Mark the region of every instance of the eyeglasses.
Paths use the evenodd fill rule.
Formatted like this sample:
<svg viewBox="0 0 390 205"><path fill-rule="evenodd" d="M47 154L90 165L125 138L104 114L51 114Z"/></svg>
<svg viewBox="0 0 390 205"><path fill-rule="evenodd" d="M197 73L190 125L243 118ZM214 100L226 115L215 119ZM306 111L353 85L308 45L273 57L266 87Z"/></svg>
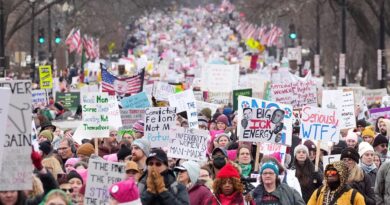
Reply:
<svg viewBox="0 0 390 205"><path fill-rule="evenodd" d="M150 162L149 161L148 166L154 166L154 165L158 167L159 167L163 164L160 162Z"/></svg>
<svg viewBox="0 0 390 205"><path fill-rule="evenodd" d="M73 189L72 188L68 189L62 188L61 190L65 192L67 192L72 193L73 191Z"/></svg>
<svg viewBox="0 0 390 205"><path fill-rule="evenodd" d="M118 135L115 133L109 135L112 137L116 137Z"/></svg>
<svg viewBox="0 0 390 205"><path fill-rule="evenodd" d="M263 172L262 175L274 175L276 173L272 172Z"/></svg>
<svg viewBox="0 0 390 205"><path fill-rule="evenodd" d="M326 171L326 176L336 176L338 172L335 170L330 170Z"/></svg>

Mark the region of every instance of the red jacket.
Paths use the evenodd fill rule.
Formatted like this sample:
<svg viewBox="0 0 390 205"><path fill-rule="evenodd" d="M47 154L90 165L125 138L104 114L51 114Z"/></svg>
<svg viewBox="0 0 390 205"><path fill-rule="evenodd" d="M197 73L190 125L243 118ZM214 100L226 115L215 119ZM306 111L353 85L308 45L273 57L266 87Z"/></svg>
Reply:
<svg viewBox="0 0 390 205"><path fill-rule="evenodd" d="M206 200L212 196L212 194L210 190L204 185L202 183L198 183L196 184L188 190L188 191L190 202L191 205L203 205L206 201Z"/></svg>
<svg viewBox="0 0 390 205"><path fill-rule="evenodd" d="M243 197L242 193L236 192L229 196L226 196L222 194L218 195L218 200L215 195L213 195L208 199L204 205L255 205L254 201L246 202L244 199L244 195ZM219 201L220 203L217 202Z"/></svg>

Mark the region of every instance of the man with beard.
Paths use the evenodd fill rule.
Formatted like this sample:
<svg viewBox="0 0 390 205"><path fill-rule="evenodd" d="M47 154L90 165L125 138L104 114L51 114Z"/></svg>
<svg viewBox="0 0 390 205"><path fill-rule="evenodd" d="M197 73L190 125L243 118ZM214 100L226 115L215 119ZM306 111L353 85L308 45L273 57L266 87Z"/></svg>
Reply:
<svg viewBox="0 0 390 205"><path fill-rule="evenodd" d="M146 161L148 154L149 156L150 148L150 142L147 140L142 138L140 139L136 139L132 144L131 160L137 163L139 169L141 174L146 170Z"/></svg>
<svg viewBox="0 0 390 205"><path fill-rule="evenodd" d="M374 149L376 153L378 153L380 156L380 160L381 158L382 163L386 161L388 149L388 145L389 141L388 141L387 137L381 134L378 134L375 138L372 146L373 146Z"/></svg>
<svg viewBox="0 0 390 205"><path fill-rule="evenodd" d="M338 161L327 165L324 174L324 185L314 191L307 205L332 205L336 204L341 205L365 205L365 201L363 196L359 192L354 189L349 187L346 183L348 178L348 168L342 161Z"/></svg>
<svg viewBox="0 0 390 205"><path fill-rule="evenodd" d="M110 135L108 138L104 138L103 141L103 143L98 146L99 151L98 154L101 157L115 153L117 153L119 150L118 143L116 139L116 132L112 131L110 131Z"/></svg>
<svg viewBox="0 0 390 205"><path fill-rule="evenodd" d="M379 120L379 122L378 126L380 134L384 135L385 136L389 139L389 135L388 137L387 132L388 134L387 130L390 129L390 120L388 119L383 118Z"/></svg>

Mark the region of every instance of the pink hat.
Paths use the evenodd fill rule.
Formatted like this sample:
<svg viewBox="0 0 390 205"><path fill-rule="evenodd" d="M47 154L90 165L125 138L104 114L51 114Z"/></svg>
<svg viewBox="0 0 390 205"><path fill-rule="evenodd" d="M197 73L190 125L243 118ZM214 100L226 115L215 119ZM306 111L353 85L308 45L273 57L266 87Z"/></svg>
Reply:
<svg viewBox="0 0 390 205"><path fill-rule="evenodd" d="M237 150L227 150L228 155L228 159L232 161L235 161L237 156Z"/></svg>
<svg viewBox="0 0 390 205"><path fill-rule="evenodd" d="M112 198L116 200L119 204L125 203L132 202L131 204L137 204L141 205L141 203L137 186L133 180L134 179L129 179L127 180L118 182L114 184L109 188L109 192Z"/></svg>
<svg viewBox="0 0 390 205"><path fill-rule="evenodd" d="M216 137L216 135L223 133L224 133L224 130L214 130L210 131L211 138L210 141L213 142L214 142L214 141Z"/></svg>
<svg viewBox="0 0 390 205"><path fill-rule="evenodd" d="M87 169L76 169L78 170L74 170L82 177L84 183L87 183L87 179L88 171Z"/></svg>
<svg viewBox="0 0 390 205"><path fill-rule="evenodd" d="M275 152L269 155L269 156L273 157L280 163L282 163L281 153L279 152Z"/></svg>
<svg viewBox="0 0 390 205"><path fill-rule="evenodd" d="M71 165L73 168L75 164L81 160L78 158L69 158L65 163L65 168L67 165Z"/></svg>
<svg viewBox="0 0 390 205"><path fill-rule="evenodd" d="M227 126L229 125L229 121L227 116L223 114L222 114L219 116L218 117L216 121L218 124L218 122L222 122L223 123Z"/></svg>
<svg viewBox="0 0 390 205"><path fill-rule="evenodd" d="M133 129L134 131L144 133L144 122L141 120L137 121L137 122L133 124Z"/></svg>
<svg viewBox="0 0 390 205"><path fill-rule="evenodd" d="M103 159L110 162L118 162L117 153L112 153L114 154L105 155L104 154Z"/></svg>

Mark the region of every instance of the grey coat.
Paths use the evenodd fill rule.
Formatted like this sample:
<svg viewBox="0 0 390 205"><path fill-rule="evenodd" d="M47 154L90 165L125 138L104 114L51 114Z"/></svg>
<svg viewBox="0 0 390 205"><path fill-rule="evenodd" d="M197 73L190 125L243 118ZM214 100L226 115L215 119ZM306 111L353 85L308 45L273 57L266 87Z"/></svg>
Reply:
<svg viewBox="0 0 390 205"><path fill-rule="evenodd" d="M280 183L282 184L277 185L277 186L276 190L270 193L272 195L278 198L279 200L279 204L298 205L305 205L305 203L301 196L299 194L295 189L291 188L286 184ZM261 183L253 190L252 195L256 205L261 205L262 203L262 198L265 191L264 187Z"/></svg>
<svg viewBox="0 0 390 205"><path fill-rule="evenodd" d="M384 162L386 163L382 164L377 173L375 185L375 191L376 205L390 205L390 171L389 173L390 167L390 162Z"/></svg>

